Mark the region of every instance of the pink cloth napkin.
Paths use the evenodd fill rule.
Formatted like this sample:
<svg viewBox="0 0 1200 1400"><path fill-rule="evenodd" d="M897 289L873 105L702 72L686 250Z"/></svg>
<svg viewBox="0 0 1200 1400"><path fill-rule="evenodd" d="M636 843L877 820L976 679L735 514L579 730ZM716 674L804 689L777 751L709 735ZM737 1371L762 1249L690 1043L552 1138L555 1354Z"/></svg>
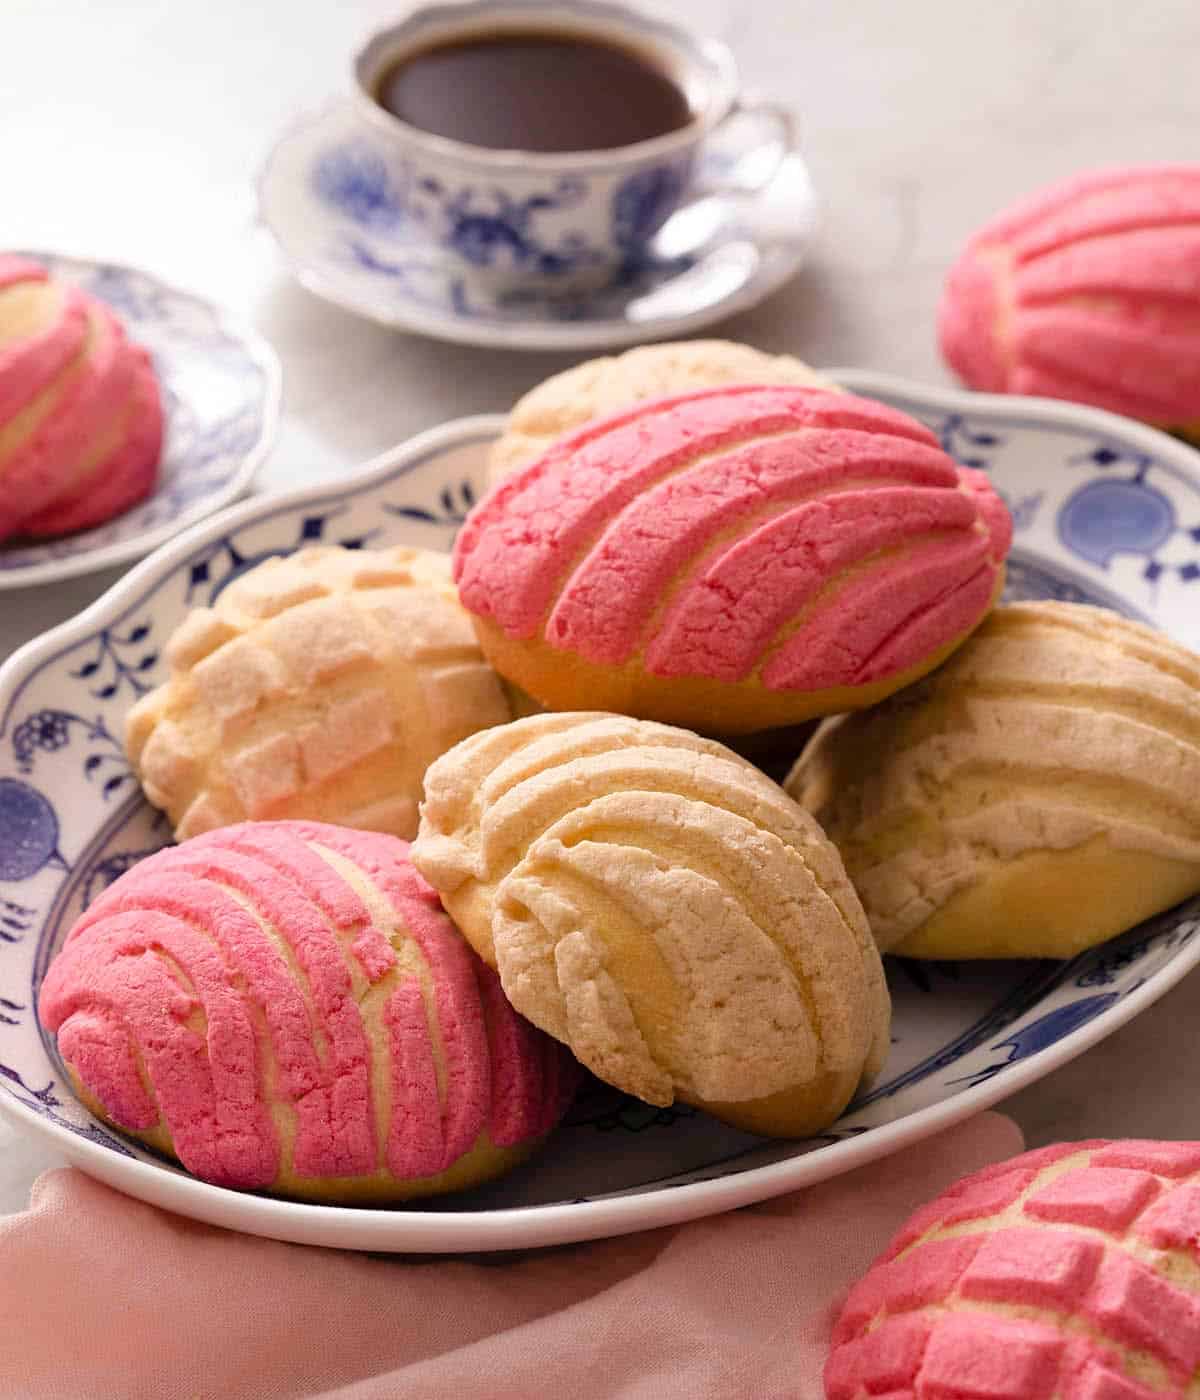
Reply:
<svg viewBox="0 0 1200 1400"><path fill-rule="evenodd" d="M276 1243L201 1225L122 1196L71 1168L47 1173L35 1185L29 1210L0 1220L0 1393L8 1400L291 1400L295 1397L360 1400L819 1400L831 1311L911 1210L962 1175L1022 1150L1020 1132L1008 1119L990 1112L876 1164L797 1193L719 1217L602 1242L522 1254L463 1259L365 1256Z"/></svg>

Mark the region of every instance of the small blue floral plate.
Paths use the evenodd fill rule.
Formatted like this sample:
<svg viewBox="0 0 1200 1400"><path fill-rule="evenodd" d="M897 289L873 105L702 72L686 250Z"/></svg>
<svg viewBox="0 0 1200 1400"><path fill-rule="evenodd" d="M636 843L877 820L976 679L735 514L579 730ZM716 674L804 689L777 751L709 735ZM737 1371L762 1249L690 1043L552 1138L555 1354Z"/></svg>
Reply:
<svg viewBox="0 0 1200 1400"><path fill-rule="evenodd" d="M465 419L423 434L340 483L243 504L195 528L141 564L84 614L25 647L0 671L0 1108L85 1170L132 1195L219 1225L296 1242L382 1251L477 1251L554 1244L661 1226L742 1205L818 1181L890 1153L1002 1099L1078 1055L1155 1001L1200 960L1200 899L1193 900L1073 960L970 964L887 961L894 1006L893 1045L884 1070L822 1137L802 1142L768 1142L739 1133L685 1106L658 1110L593 1084L537 1159L493 1186L412 1209L358 1209L292 1203L208 1186L100 1125L73 1099L52 1039L39 1030L33 1009L47 965L78 912L118 875L170 838L164 822L141 798L119 742L126 710L164 675L162 645L190 607L210 603L231 581L270 555L320 541L355 548L399 543L444 548L483 486L485 453L502 419ZM1107 414L1058 402L967 395L852 371L833 371L833 378L913 413L932 427L959 460L987 470L1008 501L1017 524L1008 596L1091 601L1155 625L1200 649L1200 457L1178 441Z"/></svg>
<svg viewBox="0 0 1200 1400"><path fill-rule="evenodd" d="M203 298L171 287L144 271L34 250L22 254L46 267L52 276L73 282L112 306L132 338L150 351L163 393L165 428L159 483L147 500L98 527L56 539L0 545L0 590L70 578L142 557L183 529L244 495L274 439L280 403L281 373L276 353L260 336Z"/></svg>
<svg viewBox="0 0 1200 1400"><path fill-rule="evenodd" d="M498 208L485 191L439 197L400 188L376 139L346 101L298 121L277 143L258 179L259 216L302 286L336 304L384 324L443 340L509 349L582 351L678 337L757 304L796 273L811 245L817 227L817 204L806 166L796 151L782 155L765 143L756 123L735 121L706 147L699 161L697 188L723 187L725 192L698 199L672 215L645 252L631 252L609 282L595 291L557 294L520 290L485 297L430 242L428 228L436 222L440 237L466 257L481 262L536 238L532 222L569 204L570 190L544 192L526 205Z"/></svg>

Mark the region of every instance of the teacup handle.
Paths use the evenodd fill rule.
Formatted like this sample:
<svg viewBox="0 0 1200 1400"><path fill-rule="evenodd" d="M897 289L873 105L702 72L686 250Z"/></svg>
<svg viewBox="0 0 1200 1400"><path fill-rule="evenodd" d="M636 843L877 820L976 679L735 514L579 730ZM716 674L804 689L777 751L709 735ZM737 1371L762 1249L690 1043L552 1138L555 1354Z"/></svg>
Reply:
<svg viewBox="0 0 1200 1400"><path fill-rule="evenodd" d="M655 257L665 260L696 256L716 243L737 220L737 205L763 192L781 171L785 159L797 149L797 126L794 114L782 104L765 98L741 97L709 135L709 142L734 120L755 117L776 128L776 140L747 147L732 162L731 173L749 164L750 173L739 178L700 178L692 188L688 199L670 215L651 241L651 250ZM769 158L763 159L769 147L773 149Z"/></svg>
<svg viewBox="0 0 1200 1400"><path fill-rule="evenodd" d="M735 100L734 105L709 136L709 141L731 123L739 119L756 118L775 128L777 138L770 143L774 148L773 160L760 172L756 170L751 178L731 181L720 179L698 181L695 187L696 196L757 194L774 179L787 156L797 149L798 141L798 123L793 111L778 101L755 95L746 95ZM758 156L769 143L763 142L747 150L734 163L734 168Z"/></svg>

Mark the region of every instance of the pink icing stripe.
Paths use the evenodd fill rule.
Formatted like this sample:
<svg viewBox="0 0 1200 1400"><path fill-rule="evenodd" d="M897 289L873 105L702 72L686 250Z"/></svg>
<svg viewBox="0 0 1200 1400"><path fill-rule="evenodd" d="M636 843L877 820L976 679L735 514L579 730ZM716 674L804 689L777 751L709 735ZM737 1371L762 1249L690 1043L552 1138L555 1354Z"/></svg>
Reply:
<svg viewBox="0 0 1200 1400"><path fill-rule="evenodd" d="M1143 322L1149 331L1192 333L1200 329L1200 211L1195 225L1137 229L1118 237L1096 238L1064 247L1020 269L1016 282L1019 305L1029 308L1073 297L1128 298L1131 304L1121 307L1132 323ZM1200 187L1196 202L1200 209Z"/></svg>
<svg viewBox="0 0 1200 1400"><path fill-rule="evenodd" d="M856 674L858 684L868 684L906 669L959 636L986 613L996 586L996 570L985 566L972 575L954 584L940 596L935 595L940 583L936 568L929 571L926 586L913 593L914 613L897 625L894 631L882 641ZM771 686L773 679L770 666L764 674L764 681ZM947 566L946 577L953 577L958 571Z"/></svg>
<svg viewBox="0 0 1200 1400"><path fill-rule="evenodd" d="M1137 230L1170 227L1200 222L1200 165L1168 175L1132 181L1128 179L1074 195L1071 199L1027 226L1014 241L1017 259L1022 265L1072 243L1118 236Z"/></svg>
<svg viewBox="0 0 1200 1400"><path fill-rule="evenodd" d="M38 333L0 348L0 427L6 423L37 396L69 363L80 351L87 332L88 317L85 299L76 288L61 285L56 290L59 297L58 315ZM40 277L0 277L0 290L25 280L44 281L44 274Z"/></svg>
<svg viewBox="0 0 1200 1400"><path fill-rule="evenodd" d="M833 606L819 609L800 633L788 641L762 670L762 681L768 689L812 688L868 684L906 668L964 632L984 614L996 580L995 570L986 562L986 543L977 535L947 545L940 541L915 549L901 562L871 570L841 592Z"/></svg>
<svg viewBox="0 0 1200 1400"><path fill-rule="evenodd" d="M347 930L370 922L369 910L357 893L328 863L315 857L308 843L335 833L340 829L320 823L289 821L268 823L243 822L208 833L187 843L191 850L210 845L219 849L236 851L263 863L296 884L337 928ZM343 850L352 861L359 863L355 854Z"/></svg>
<svg viewBox="0 0 1200 1400"><path fill-rule="evenodd" d="M328 1046L323 1085L312 1093L314 1117L311 1150L297 1138L294 1163L298 1174L348 1176L373 1171L378 1157L370 1084L370 1047L340 942L306 892L261 861L226 849L195 868L239 893L250 902L258 916L270 923L291 949L307 980L320 1027ZM321 1130L322 1114L328 1126Z"/></svg>
<svg viewBox="0 0 1200 1400"><path fill-rule="evenodd" d="M390 937L374 926L369 910L353 889L326 861L314 858L305 840L321 841L320 832L336 832L338 828L317 823L243 823L206 835L224 848L236 850L260 860L296 884L339 930L359 929L350 947L365 976L374 984L396 963ZM350 859L360 864L352 846L340 850Z"/></svg>
<svg viewBox="0 0 1200 1400"><path fill-rule="evenodd" d="M1094 385L1118 411L1135 412L1135 416L1168 420L1186 404L1200 405L1200 355L1185 337L1173 337L1109 318L1099 312L1067 307L1024 312L1016 323L1016 347L1023 368L1014 377L1014 388L1024 377L1050 384L1056 380Z"/></svg>
<svg viewBox="0 0 1200 1400"><path fill-rule="evenodd" d="M1108 168L1082 173L1038 191L1017 202L989 221L972 236L969 247L1012 242L1055 219L1060 212L1077 201L1142 184L1152 184L1164 178L1172 179L1194 177L1197 167L1192 165L1168 165L1164 164ZM1030 240L1030 247L1036 246L1036 233Z"/></svg>
<svg viewBox="0 0 1200 1400"><path fill-rule="evenodd" d="M90 1086L110 1116L118 1125L134 1131L151 1129L159 1122L159 1110L142 1082L128 1031L115 1016L98 1006L76 1009L58 1031L59 1053L73 1066L84 1084Z"/></svg>
<svg viewBox="0 0 1200 1400"><path fill-rule="evenodd" d="M79 458L86 454L91 437L105 429L115 404L121 403L131 388L133 368L123 330L108 310L93 300L90 314L99 334L82 364L81 370L59 402L28 438L18 443L8 457L0 459L0 539L16 531L22 523L52 501L72 476Z"/></svg>
<svg viewBox="0 0 1200 1400"><path fill-rule="evenodd" d="M759 437L804 428L854 428L935 444L931 434L906 416L854 396L810 390L737 386L653 402L556 445L546 456L484 499L473 511L455 546L455 574L464 603L474 613L493 617L510 637L533 637L552 603L559 583L606 524L650 485L700 456ZM554 469L569 458L569 469Z"/></svg>
<svg viewBox="0 0 1200 1400"><path fill-rule="evenodd" d="M446 1166L472 1147L486 1121L492 1072L474 972L477 960L443 909L436 894L407 860L408 844L387 836L306 823L306 837L354 858L392 902L401 926L416 944L428 968L435 990L435 1008L443 1057L446 1088L442 1111Z"/></svg>
<svg viewBox="0 0 1200 1400"><path fill-rule="evenodd" d="M140 909L151 909L205 930L219 946L228 963L245 982L247 993L266 1019L285 1097L312 1115L312 1101L306 1098L322 1083L323 1072L313 1046L313 1029L308 1009L286 965L255 917L211 880L215 872L210 862L189 859L189 847L171 848L172 859L165 868L150 869L151 860L138 865L90 909L78 928L82 932L116 913L135 913Z"/></svg>
<svg viewBox="0 0 1200 1400"><path fill-rule="evenodd" d="M48 274L45 268L32 260L13 254L0 254L0 289L21 281L48 281Z"/></svg>
<svg viewBox="0 0 1200 1400"><path fill-rule="evenodd" d="M84 479L75 483L67 500L57 500L21 524L21 534L34 538L63 534L97 525L130 508L150 493L157 480L163 433L163 417L157 378L145 352L135 347L131 350L137 366L127 414L128 424L123 442Z"/></svg>
<svg viewBox="0 0 1200 1400"><path fill-rule="evenodd" d="M777 503L823 497L850 485L862 489L864 477L913 486L913 499L929 494L926 488L956 486L954 466L940 450L888 436L857 431L816 429L762 440L705 461L647 491L618 515L564 586L546 627L547 639L599 663L622 664L634 652L655 607L681 571L692 566L713 536L754 512L762 512Z"/></svg>
<svg viewBox="0 0 1200 1400"><path fill-rule="evenodd" d="M538 1136L548 1133L558 1124L572 1104L583 1078L583 1068L562 1045L546 1034L539 1038L541 1049L543 1093L540 1112L535 1129Z"/></svg>
<svg viewBox="0 0 1200 1400"><path fill-rule="evenodd" d="M911 489L880 487L807 502L740 538L674 600L645 656L646 671L658 675L707 675L734 682L750 676L777 634L840 574L884 551L909 550L903 555L890 554L880 563L888 583L888 616L906 605L907 592L931 565L952 559L957 568L973 573L986 549L985 539L974 531L978 511L968 494L957 489ZM857 584L851 579L825 605L836 633L854 619ZM851 636L842 634L837 683L848 683L872 653L856 650ZM813 669L791 662L772 665L778 688L806 683L799 678ZM801 628L799 648L803 654L815 646L811 623ZM929 532L937 532L938 539L911 552Z"/></svg>
<svg viewBox="0 0 1200 1400"><path fill-rule="evenodd" d="M462 1154L450 1152L444 1134L433 1051L422 992L415 980L408 979L389 997L383 1017L389 1032L391 1067L391 1124L386 1147L388 1167L396 1176L409 1179L433 1176Z"/></svg>
<svg viewBox="0 0 1200 1400"><path fill-rule="evenodd" d="M493 1072L488 1128L491 1139L498 1146L511 1146L537 1136L542 1111L548 1099L547 1086L543 1083L540 1038L532 1026L515 1013L505 997L497 973L483 965L476 968L479 992L483 1005Z"/></svg>
<svg viewBox="0 0 1200 1400"><path fill-rule="evenodd" d="M90 937L70 943L49 970L42 989L39 1012L48 1028L58 1031L78 1007L90 1011L96 1006L119 1014L131 1025L180 1160L191 1170L216 1183L250 1188L269 1184L278 1172L278 1147L272 1121L262 1099L260 1067L254 1028L217 948L187 924L149 909L119 913L92 928ZM191 981L194 995L182 988L153 953L156 948L168 954ZM207 1042L181 1023L198 1004L208 1023ZM104 1084L92 1086L105 1103Z"/></svg>

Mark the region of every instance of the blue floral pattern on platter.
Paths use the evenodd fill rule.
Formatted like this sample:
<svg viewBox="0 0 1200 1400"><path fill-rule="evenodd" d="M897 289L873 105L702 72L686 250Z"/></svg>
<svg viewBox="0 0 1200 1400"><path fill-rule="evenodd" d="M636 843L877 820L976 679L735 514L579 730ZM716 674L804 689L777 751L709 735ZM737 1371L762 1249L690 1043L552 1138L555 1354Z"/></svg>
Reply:
<svg viewBox="0 0 1200 1400"><path fill-rule="evenodd" d="M95 1123L70 1094L52 1039L41 1034L32 1011L46 966L74 918L112 879L170 839L165 822L137 793L118 740L129 705L163 677L162 644L190 607L209 603L236 577L265 557L321 541L356 548L400 542L446 548L484 484L484 454L500 420L473 420L438 446L399 454L392 469L311 491L301 504L256 503L231 524L218 522L186 552L120 595L85 634L76 630L49 653L9 665L0 678L0 1102L20 1105L27 1121L50 1121L113 1151L175 1170ZM785 1162L865 1138L957 1096L975 1106L998 1099L1067 1036L1115 1027L1133 996L1161 992L1200 959L1200 897L1067 962L961 964L888 961L895 1012L893 1045L885 1070L829 1131L806 1143L764 1143L683 1106L659 1111L591 1083L533 1171L422 1208L426 1211L504 1210L653 1193ZM1190 450L1161 438L1162 451L1134 465L1131 444L1086 416L1071 426L1044 420L1023 404L951 413L943 393L926 394L841 371L843 381L917 414L964 460L989 472L1010 503L1033 499L1009 569L1009 598L1052 597L1113 607L1200 646L1200 615L1186 565L1196 547L1185 523L1200 518L1200 469L1191 466ZM1132 467L1170 502L1174 530L1121 534L1118 549L1098 550L1059 525L1080 491ZM621 1136L620 1152L598 1150L597 1137Z"/></svg>
<svg viewBox="0 0 1200 1400"><path fill-rule="evenodd" d="M279 397L279 368L273 352L259 337L236 325L213 305L134 269L32 251L27 255L48 268L52 275L75 283L114 307L132 338L150 349L164 396L165 432L159 484L149 498L118 517L92 529L58 539L0 544L0 588L14 587L89 571L140 557L182 527L237 499L247 488L273 437Z"/></svg>

